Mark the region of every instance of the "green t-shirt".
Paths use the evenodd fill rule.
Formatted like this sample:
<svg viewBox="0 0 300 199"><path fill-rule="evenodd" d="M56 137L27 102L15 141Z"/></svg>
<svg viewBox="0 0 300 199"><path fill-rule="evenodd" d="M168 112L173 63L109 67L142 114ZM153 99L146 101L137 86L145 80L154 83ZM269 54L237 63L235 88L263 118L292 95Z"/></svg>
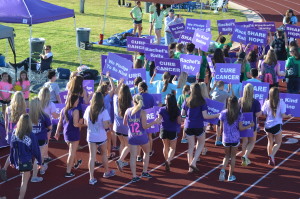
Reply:
<svg viewBox="0 0 300 199"><path fill-rule="evenodd" d="M149 22L153 22L153 17L155 16L153 16L156 11L156 6L154 5L150 5L149 8L149 13L150 11L149 18ZM153 12L153 14L150 13Z"/></svg>
<svg viewBox="0 0 300 199"><path fill-rule="evenodd" d="M175 52L174 55L174 59L180 59L180 55L184 53L179 52Z"/></svg>
<svg viewBox="0 0 300 199"><path fill-rule="evenodd" d="M183 108L182 107L182 105L186 98L187 98L191 95L187 95L181 94L183 95L180 95L177 101L178 106L179 104L179 109Z"/></svg>
<svg viewBox="0 0 300 199"><path fill-rule="evenodd" d="M143 16L142 9L139 7L138 6L134 7L131 11L131 12L134 18L136 18L136 21L141 21L142 19L142 14Z"/></svg>
<svg viewBox="0 0 300 199"><path fill-rule="evenodd" d="M298 66L298 77L300 77L300 60L298 60L293 56L292 56L288 58L286 62L286 66L284 67L289 68L291 66L292 62Z"/></svg>
<svg viewBox="0 0 300 199"><path fill-rule="evenodd" d="M245 66L245 69L243 81L246 81L250 78L247 77L247 73L250 72L251 68L250 64L247 62ZM233 62L236 63L237 63L237 61Z"/></svg>
<svg viewBox="0 0 300 199"><path fill-rule="evenodd" d="M228 45L231 49L232 46L232 43L230 42L226 44L216 43L215 42L215 47L218 48L223 49L224 45Z"/></svg>
<svg viewBox="0 0 300 199"><path fill-rule="evenodd" d="M153 18L154 21L155 19L154 25L154 29L162 29L164 16L162 12L161 11L159 17L157 12L155 12Z"/></svg>
<svg viewBox="0 0 300 199"><path fill-rule="evenodd" d="M207 63L207 58L204 52L202 52L202 62L200 68L200 74L199 78L201 79L205 79L206 74L206 70L208 62Z"/></svg>

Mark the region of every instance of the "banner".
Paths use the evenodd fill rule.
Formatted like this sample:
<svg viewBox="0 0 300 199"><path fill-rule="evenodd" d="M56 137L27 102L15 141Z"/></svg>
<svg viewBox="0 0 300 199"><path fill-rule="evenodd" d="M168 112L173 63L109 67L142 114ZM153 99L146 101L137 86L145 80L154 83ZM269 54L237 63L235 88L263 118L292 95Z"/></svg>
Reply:
<svg viewBox="0 0 300 199"><path fill-rule="evenodd" d="M208 115L214 115L220 113L221 113L221 112L224 108L224 103L223 103L209 99L206 98L205 101L206 99L206 104L208 109L207 111ZM217 118L213 119L206 119L203 121L213 124L218 124L219 119Z"/></svg>
<svg viewBox="0 0 300 199"><path fill-rule="evenodd" d="M225 20L217 20L218 32L223 34L224 35L233 34L234 28L235 30L235 19L227 19Z"/></svg>
<svg viewBox="0 0 300 199"><path fill-rule="evenodd" d="M157 58L169 58L168 46L157 45L149 44L145 44L144 48L145 56L146 54L146 59L150 61L154 61Z"/></svg>
<svg viewBox="0 0 300 199"><path fill-rule="evenodd" d="M269 32L269 31L272 32L276 32L276 29L275 22L254 22L254 27L261 30L265 30Z"/></svg>
<svg viewBox="0 0 300 199"><path fill-rule="evenodd" d="M209 48L212 36L210 33L207 33L200 30L195 30L193 38L193 40L192 40L195 45L196 48L200 48L203 51L207 52Z"/></svg>
<svg viewBox="0 0 300 199"><path fill-rule="evenodd" d="M202 57L200 56L193 55L181 54L180 57L181 72L185 72L190 75L195 75L200 71L200 67L202 59Z"/></svg>
<svg viewBox="0 0 300 199"><path fill-rule="evenodd" d="M240 26L236 26L232 35L232 36L231 40L236 42L246 44L247 36L247 28Z"/></svg>
<svg viewBox="0 0 300 199"><path fill-rule="evenodd" d="M294 94L284 93L280 93L280 97L286 104L286 114L290 114L294 117L300 117L300 94Z"/></svg>
<svg viewBox="0 0 300 199"><path fill-rule="evenodd" d="M65 106L65 104L55 104L56 108L56 113L60 115L61 111ZM59 118L57 119L52 118L52 123L53 125L57 125L59 121Z"/></svg>
<svg viewBox="0 0 300 199"><path fill-rule="evenodd" d="M107 58L105 66L101 72L105 74L108 70L110 72L110 76L115 79L118 80L121 78L122 78L126 81L128 78L128 74L132 67L133 63L127 59L113 53L109 53Z"/></svg>
<svg viewBox="0 0 300 199"><path fill-rule="evenodd" d="M151 94L153 97L157 106L160 104L161 104L162 100L161 98L162 98L161 94Z"/></svg>
<svg viewBox="0 0 300 199"><path fill-rule="evenodd" d="M236 21L235 26L240 26L246 28L254 28L254 22L252 21L246 21L244 22L237 22Z"/></svg>
<svg viewBox="0 0 300 199"><path fill-rule="evenodd" d="M94 80L84 80L83 83L83 87L86 91L88 95L90 95L94 93Z"/></svg>
<svg viewBox="0 0 300 199"><path fill-rule="evenodd" d="M127 59L133 62L133 56L129 54L115 53L113 54L115 54L122 57ZM101 69L103 69L105 65L107 57L107 55L101 55Z"/></svg>
<svg viewBox="0 0 300 199"><path fill-rule="evenodd" d="M268 41L267 42L268 32L264 30L261 30L252 28L248 28L247 31L246 43L251 43L252 45L256 45L263 46L267 45Z"/></svg>
<svg viewBox="0 0 300 199"><path fill-rule="evenodd" d="M155 121L155 120L157 117L158 111L160 107L152 107L154 108L146 109L145 108L146 114L147 123L151 123L151 122ZM149 133L156 133L160 131L159 125L157 124L153 125L150 128L146 129L146 132Z"/></svg>
<svg viewBox="0 0 300 199"><path fill-rule="evenodd" d="M207 57L207 59L208 65L212 74L216 73L215 72L215 69L213 63L211 59L211 57Z"/></svg>
<svg viewBox="0 0 300 199"><path fill-rule="evenodd" d="M140 77L144 80L142 81L146 81L146 69L144 68L141 68L137 69L131 69L129 74L128 75L128 80L126 81L126 85L128 85L130 87L134 87L134 80L136 77Z"/></svg>
<svg viewBox="0 0 300 199"><path fill-rule="evenodd" d="M145 38L131 37L127 37L127 50L130 51L135 51L139 52L144 53L144 45L146 44L150 44L150 39Z"/></svg>
<svg viewBox="0 0 300 199"><path fill-rule="evenodd" d="M287 37L298 38L300 38L300 26L290 25L289 24L285 26L285 30L287 35Z"/></svg>
<svg viewBox="0 0 300 199"><path fill-rule="evenodd" d="M186 24L185 31L193 34L195 30L199 30L205 32L210 33L211 29L211 24L210 20L205 20L195 19L187 18L186 20Z"/></svg>
<svg viewBox="0 0 300 199"><path fill-rule="evenodd" d="M278 60L277 62L279 63L280 67L280 71L286 72L285 71L285 69L286 61L282 61ZM279 80L280 79L284 79L286 77L282 76L277 76Z"/></svg>
<svg viewBox="0 0 300 199"><path fill-rule="evenodd" d="M65 103L67 98L68 92L69 91L62 91L64 92L60 92L59 95L61 99L61 101L64 105Z"/></svg>
<svg viewBox="0 0 300 199"><path fill-rule="evenodd" d="M172 75L176 75L179 76L181 72L180 61L181 60L166 58L168 59L158 58L156 59L155 60L155 64L157 72L163 74L164 72L168 72Z"/></svg>
<svg viewBox="0 0 300 199"><path fill-rule="evenodd" d="M241 68L241 64L236 64L220 63L216 63L215 72L215 81L224 81L225 83L229 83L236 84L240 83Z"/></svg>
<svg viewBox="0 0 300 199"><path fill-rule="evenodd" d="M248 112L246 113L242 113L243 122L243 126L247 126L251 124L253 121L253 114L252 112ZM243 131L240 131L240 137L253 137L254 135L254 127L251 127Z"/></svg>
<svg viewBox="0 0 300 199"><path fill-rule="evenodd" d="M243 89L241 90L244 90L245 85L249 83L253 85L254 89L254 98L258 100L261 104L262 106L264 102L268 97L269 89L269 84L264 82L257 82L243 81L242 83L242 87ZM243 92L242 93L243 95Z"/></svg>
<svg viewBox="0 0 300 199"><path fill-rule="evenodd" d="M188 43L192 43L193 35L193 34L185 32L183 32L180 36L178 42L179 43L181 43L185 45Z"/></svg>
<svg viewBox="0 0 300 199"><path fill-rule="evenodd" d="M182 23L178 24L169 26L169 28L172 34L175 39L178 39L180 36L185 30L185 25Z"/></svg>

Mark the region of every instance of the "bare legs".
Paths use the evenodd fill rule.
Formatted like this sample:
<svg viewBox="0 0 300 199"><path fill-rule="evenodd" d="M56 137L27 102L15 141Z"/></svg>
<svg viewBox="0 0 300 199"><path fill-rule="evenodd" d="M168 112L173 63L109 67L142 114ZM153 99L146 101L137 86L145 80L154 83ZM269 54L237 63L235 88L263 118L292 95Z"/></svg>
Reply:
<svg viewBox="0 0 300 199"><path fill-rule="evenodd" d="M136 162L137 150L137 146L135 145L129 145L130 151L130 166L133 177L137 177L136 172ZM143 172L147 172L149 163L149 159L150 145L148 142L147 144L141 145L141 147L144 153L143 162Z"/></svg>

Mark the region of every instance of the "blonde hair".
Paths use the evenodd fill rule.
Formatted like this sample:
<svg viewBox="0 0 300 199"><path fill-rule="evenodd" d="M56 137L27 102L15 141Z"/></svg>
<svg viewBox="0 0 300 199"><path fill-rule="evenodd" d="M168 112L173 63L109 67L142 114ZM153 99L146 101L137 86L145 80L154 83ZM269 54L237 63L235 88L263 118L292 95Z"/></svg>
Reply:
<svg viewBox="0 0 300 199"><path fill-rule="evenodd" d="M21 115L26 113L26 105L24 97L22 92L21 91L17 91L13 97L11 101L11 122L16 123L17 123Z"/></svg>
<svg viewBox="0 0 300 199"><path fill-rule="evenodd" d="M209 98L209 96L207 86L204 82L200 82L202 83L199 83L201 92L201 94L205 100L205 98Z"/></svg>
<svg viewBox="0 0 300 199"><path fill-rule="evenodd" d="M135 95L133 98L134 105L132 109L131 115L132 115L138 112L143 106L143 97L140 95Z"/></svg>
<svg viewBox="0 0 300 199"><path fill-rule="evenodd" d="M19 139L24 140L22 139L26 136L29 136L32 131L32 123L30 118L28 114L22 114L20 117L18 122L17 125L15 132L15 134Z"/></svg>
<svg viewBox="0 0 300 199"><path fill-rule="evenodd" d="M277 57L274 49L270 49L267 54L265 58L264 63L268 64L269 65L276 65L277 63Z"/></svg>
<svg viewBox="0 0 300 199"><path fill-rule="evenodd" d="M40 102L39 98L36 97L30 101L30 107L29 105L30 109L29 114L31 120L34 125L37 125L41 116L44 117L42 116L46 115L43 110L41 106L41 102Z"/></svg>
<svg viewBox="0 0 300 199"><path fill-rule="evenodd" d="M243 97L241 99L241 104L242 112L251 112L253 100L254 91L253 89L253 85L249 83L244 87L243 93Z"/></svg>
<svg viewBox="0 0 300 199"><path fill-rule="evenodd" d="M181 73L178 79L178 84L177 88L184 88L182 87L186 84L188 75L186 72L181 72Z"/></svg>
<svg viewBox="0 0 300 199"><path fill-rule="evenodd" d="M48 108L48 106L50 102L50 90L46 87L45 87L41 89L38 95L39 101L40 99L42 109L45 109L47 106Z"/></svg>

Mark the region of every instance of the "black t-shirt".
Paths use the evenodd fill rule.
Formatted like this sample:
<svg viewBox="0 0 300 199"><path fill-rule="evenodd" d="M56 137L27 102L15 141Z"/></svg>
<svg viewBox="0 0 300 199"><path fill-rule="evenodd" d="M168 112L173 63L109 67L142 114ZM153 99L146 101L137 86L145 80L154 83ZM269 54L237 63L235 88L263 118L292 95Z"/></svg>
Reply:
<svg viewBox="0 0 300 199"><path fill-rule="evenodd" d="M284 39L280 38L276 38L272 43L271 45L273 49L274 49L277 56L277 60L283 60L283 61L287 59L287 55L285 47L285 43Z"/></svg>

